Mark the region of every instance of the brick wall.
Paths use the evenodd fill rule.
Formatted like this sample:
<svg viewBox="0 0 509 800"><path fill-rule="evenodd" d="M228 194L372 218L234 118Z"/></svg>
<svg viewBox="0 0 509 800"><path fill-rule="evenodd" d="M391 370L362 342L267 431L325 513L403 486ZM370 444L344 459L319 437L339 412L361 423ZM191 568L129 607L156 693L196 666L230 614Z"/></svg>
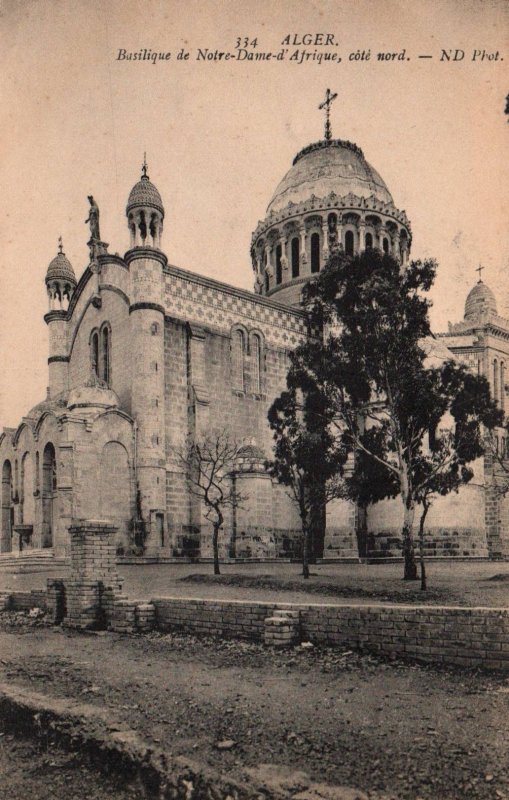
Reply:
<svg viewBox="0 0 509 800"><path fill-rule="evenodd" d="M182 630L209 636L263 641L265 619L273 617L278 610L298 610L300 614L300 640L314 643L353 648L377 654L459 666L509 670L509 609L463 608L435 606L372 606L275 604L244 601L214 601L165 598L151 600L156 610L156 625L161 631Z"/></svg>

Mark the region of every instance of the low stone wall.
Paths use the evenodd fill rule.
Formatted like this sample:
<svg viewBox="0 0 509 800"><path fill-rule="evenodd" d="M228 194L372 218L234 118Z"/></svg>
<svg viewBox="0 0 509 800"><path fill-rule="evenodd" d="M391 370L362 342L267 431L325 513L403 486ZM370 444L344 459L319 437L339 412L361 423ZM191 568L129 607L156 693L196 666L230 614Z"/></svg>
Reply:
<svg viewBox="0 0 509 800"><path fill-rule="evenodd" d="M317 644L337 645L383 655L436 663L493 669L509 670L509 609L465 608L434 606L403 606L389 605L379 606L271 604L246 601L210 601L189 599L159 598L152 600L156 614L156 627L162 631L180 630L204 635L248 639L270 643L269 630L273 631L274 623L266 624L266 620L278 617L278 611L288 610L299 613L296 636L293 626L287 642L308 641Z"/></svg>
<svg viewBox="0 0 509 800"><path fill-rule="evenodd" d="M178 630L210 636L247 639L262 641L264 636L265 619L272 616L277 608L290 608L285 605L238 601L216 601L193 599L164 598L151 601L155 608L155 618L156 628L163 631Z"/></svg>

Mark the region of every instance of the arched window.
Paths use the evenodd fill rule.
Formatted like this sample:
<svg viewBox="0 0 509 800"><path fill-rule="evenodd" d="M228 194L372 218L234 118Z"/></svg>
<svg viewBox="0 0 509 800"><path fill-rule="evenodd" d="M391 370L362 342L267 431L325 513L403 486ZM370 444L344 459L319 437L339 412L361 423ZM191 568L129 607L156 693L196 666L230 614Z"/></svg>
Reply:
<svg viewBox="0 0 509 800"><path fill-rule="evenodd" d="M233 388L243 391L244 389L244 333L240 330L234 330L232 338L232 380Z"/></svg>
<svg viewBox="0 0 509 800"><path fill-rule="evenodd" d="M252 390L254 394L261 394L261 345L260 338L257 334L253 334L251 341L251 368Z"/></svg>
<svg viewBox="0 0 509 800"><path fill-rule="evenodd" d="M294 237L291 241L291 255L292 273L292 277L294 278L299 276L299 255L299 237Z"/></svg>
<svg viewBox="0 0 509 800"><path fill-rule="evenodd" d="M276 283L279 284L282 282L282 247L279 243L276 248Z"/></svg>
<svg viewBox="0 0 509 800"><path fill-rule="evenodd" d="M353 232L349 230L345 235L345 254L348 256L354 256L354 236Z"/></svg>
<svg viewBox="0 0 509 800"><path fill-rule="evenodd" d="M110 362L111 358L110 347L110 330L108 326L102 328L101 337L101 373L100 377L108 384L110 383Z"/></svg>
<svg viewBox="0 0 509 800"><path fill-rule="evenodd" d="M12 548L13 515L12 498L13 487L12 478L12 468L10 460L5 460L2 469L1 517L1 525L0 552L10 552Z"/></svg>
<svg viewBox="0 0 509 800"><path fill-rule="evenodd" d="M505 364L502 360L500 363L500 407L505 414Z"/></svg>
<svg viewBox="0 0 509 800"><path fill-rule="evenodd" d="M385 237L384 236L383 243L383 252L386 254L388 254L389 250L389 242L387 238Z"/></svg>
<svg viewBox="0 0 509 800"><path fill-rule="evenodd" d="M92 371L99 377L99 333L96 331L94 331L91 336L90 345L90 354Z"/></svg>
<svg viewBox="0 0 509 800"><path fill-rule="evenodd" d="M47 443L43 452L43 470L42 493L42 547L53 547L53 535L55 522L54 517L55 508L54 507L56 495L57 483L56 460L55 449L52 443Z"/></svg>
<svg viewBox="0 0 509 800"><path fill-rule="evenodd" d="M499 398L498 371L498 363L496 358L493 363L493 397L494 401L498 404Z"/></svg>
<svg viewBox="0 0 509 800"><path fill-rule="evenodd" d="M311 236L311 272L315 273L319 272L320 268L320 238L318 233L313 233Z"/></svg>
<svg viewBox="0 0 509 800"><path fill-rule="evenodd" d="M268 292L270 287L270 285L269 276L267 272L265 272L265 277L264 275L265 281L265 291Z"/></svg>
<svg viewBox="0 0 509 800"><path fill-rule="evenodd" d="M368 232L365 237L365 245L366 249L372 249L373 245L373 238L372 234Z"/></svg>

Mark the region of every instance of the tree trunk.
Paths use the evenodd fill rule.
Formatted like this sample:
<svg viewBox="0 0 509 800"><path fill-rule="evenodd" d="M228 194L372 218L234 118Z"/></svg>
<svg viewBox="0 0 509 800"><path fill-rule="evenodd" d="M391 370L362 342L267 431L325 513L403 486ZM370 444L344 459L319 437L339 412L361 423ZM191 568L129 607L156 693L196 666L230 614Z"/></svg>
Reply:
<svg viewBox="0 0 509 800"><path fill-rule="evenodd" d="M427 588L426 573L424 555L424 525L429 507L428 503L424 502L423 509L420 519L419 528L419 542L420 558L421 580L421 590L425 591Z"/></svg>
<svg viewBox="0 0 509 800"><path fill-rule="evenodd" d="M367 511L366 507L359 507L358 512L358 517L357 521L356 534L359 558L363 559L367 558L368 552L368 542L367 519Z"/></svg>
<svg viewBox="0 0 509 800"><path fill-rule="evenodd" d="M213 548L214 570L214 574L219 576L220 572L219 557L218 546L218 542L219 528L220 526L218 522L213 522Z"/></svg>
<svg viewBox="0 0 509 800"><path fill-rule="evenodd" d="M304 528L303 547L303 556L302 561L303 569L302 573L304 578L308 579L310 575L309 564L312 540L311 528L309 524L306 523Z"/></svg>
<svg viewBox="0 0 509 800"><path fill-rule="evenodd" d="M405 499L404 510L404 518L402 535L403 541L404 573L404 580L417 580L417 566L415 558L415 554L413 540L413 524L415 508L413 500L409 497Z"/></svg>

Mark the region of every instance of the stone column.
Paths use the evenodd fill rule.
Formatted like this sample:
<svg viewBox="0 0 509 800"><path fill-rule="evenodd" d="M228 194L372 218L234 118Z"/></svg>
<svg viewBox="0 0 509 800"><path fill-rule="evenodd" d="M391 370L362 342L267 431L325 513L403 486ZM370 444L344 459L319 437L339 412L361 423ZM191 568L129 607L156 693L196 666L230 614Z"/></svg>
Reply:
<svg viewBox="0 0 509 800"><path fill-rule="evenodd" d="M300 248L300 264L304 266L307 262L306 247L307 233L304 225L299 226Z"/></svg>
<svg viewBox="0 0 509 800"><path fill-rule="evenodd" d="M402 243L402 262L403 266L406 266L408 262L408 243L406 239L403 239L401 245Z"/></svg>
<svg viewBox="0 0 509 800"><path fill-rule="evenodd" d="M359 245L359 252L366 250L365 241L366 224L364 220L361 220L358 225Z"/></svg>
<svg viewBox="0 0 509 800"><path fill-rule="evenodd" d="M401 262L400 241L400 236L398 230L394 235L392 242L392 250L394 258Z"/></svg>
<svg viewBox="0 0 509 800"><path fill-rule="evenodd" d="M340 246L340 249L344 249L343 240L343 228L342 219L339 215L338 217L336 226L337 236L337 242L339 248Z"/></svg>
<svg viewBox="0 0 509 800"><path fill-rule="evenodd" d="M379 249L383 251L383 241L386 236L386 230L385 225L380 225L377 230L377 234L379 238Z"/></svg>
<svg viewBox="0 0 509 800"><path fill-rule="evenodd" d="M285 281L287 277L286 272L287 274L288 268L288 259L287 250L288 242L286 237L284 237L280 240L282 253L281 257L281 261L283 277L283 281Z"/></svg>
<svg viewBox="0 0 509 800"><path fill-rule="evenodd" d="M329 257L328 238L328 225L326 220L323 220L321 228L322 236L322 267L326 263Z"/></svg>
<svg viewBox="0 0 509 800"><path fill-rule="evenodd" d="M116 548L115 535L117 531L116 526L102 520L74 520L69 529L71 544L71 574L66 582L67 612L66 624L72 627L83 628L106 629L111 619L115 598L121 598L121 585L116 566Z"/></svg>

